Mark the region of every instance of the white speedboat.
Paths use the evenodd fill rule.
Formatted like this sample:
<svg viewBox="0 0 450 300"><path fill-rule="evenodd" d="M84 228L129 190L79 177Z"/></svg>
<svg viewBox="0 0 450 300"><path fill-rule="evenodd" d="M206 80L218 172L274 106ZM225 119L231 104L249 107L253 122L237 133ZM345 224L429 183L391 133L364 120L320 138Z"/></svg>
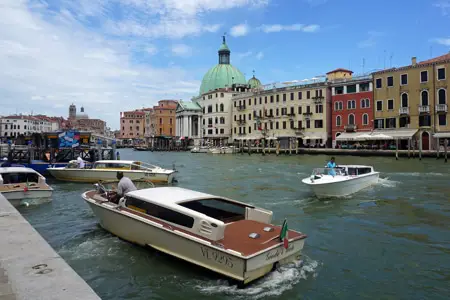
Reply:
<svg viewBox="0 0 450 300"><path fill-rule="evenodd" d="M305 242L306 234L288 229L286 220L282 226L271 225L272 212L230 199L178 187L159 187L128 192L117 204L110 202L110 197L105 189L97 185L98 189L85 192L82 196L99 220L103 228L125 240L144 246L148 246L218 273L235 280L242 284L246 284L268 273L278 266L299 260Z"/></svg>
<svg viewBox="0 0 450 300"><path fill-rule="evenodd" d="M128 177L132 180L143 179L147 179L155 183L170 183L174 182L176 170L164 169L158 166L152 165L138 161L116 160L101 160L94 163L91 168L79 168L75 161L70 163L65 167L51 167L46 170L58 180L67 181L93 183L100 181L105 181L116 180L117 171L121 171L125 177Z"/></svg>
<svg viewBox="0 0 450 300"><path fill-rule="evenodd" d="M236 152L234 146L225 146L223 147L217 147L211 148L209 149L209 153L214 154L232 154Z"/></svg>
<svg viewBox="0 0 450 300"><path fill-rule="evenodd" d="M314 169L311 176L303 179L302 182L310 187L318 198L339 197L347 196L357 192L378 182L379 176L379 172L374 171L373 166L353 165L341 165L335 169L321 168Z"/></svg>
<svg viewBox="0 0 450 300"><path fill-rule="evenodd" d="M207 146L197 146L191 149L191 153L208 153L209 147Z"/></svg>
<svg viewBox="0 0 450 300"><path fill-rule="evenodd" d="M3 196L10 201L13 206L19 206L25 204L36 204L44 201L51 200L53 190L46 182L46 178L31 168L19 167L0 167L0 191Z"/></svg>

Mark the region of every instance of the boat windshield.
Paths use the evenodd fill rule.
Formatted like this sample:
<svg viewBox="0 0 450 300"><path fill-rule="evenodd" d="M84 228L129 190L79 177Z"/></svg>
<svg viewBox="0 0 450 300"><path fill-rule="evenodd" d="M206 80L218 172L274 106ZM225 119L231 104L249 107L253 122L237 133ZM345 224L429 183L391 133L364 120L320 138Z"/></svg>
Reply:
<svg viewBox="0 0 450 300"><path fill-rule="evenodd" d="M317 168L313 170L312 174L313 176L330 175L334 176L339 175L343 176L344 174L345 176L345 170L346 169L337 167L338 168Z"/></svg>
<svg viewBox="0 0 450 300"><path fill-rule="evenodd" d="M242 204L227 201L223 199L214 198L208 199L196 200L178 204L182 206L204 214L212 218L220 220L226 223L245 219L246 206Z"/></svg>
<svg viewBox="0 0 450 300"><path fill-rule="evenodd" d="M28 183L38 183L39 179L39 178L38 174L34 173L16 172L18 173L5 173L1 174L1 176L3 180L3 184L9 184Z"/></svg>

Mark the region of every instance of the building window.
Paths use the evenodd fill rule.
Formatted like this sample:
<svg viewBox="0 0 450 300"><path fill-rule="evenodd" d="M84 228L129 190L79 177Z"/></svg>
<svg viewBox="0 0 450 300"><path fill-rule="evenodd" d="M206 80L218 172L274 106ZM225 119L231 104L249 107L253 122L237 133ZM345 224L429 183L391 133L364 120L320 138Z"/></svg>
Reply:
<svg viewBox="0 0 450 300"><path fill-rule="evenodd" d="M396 118L387 118L386 121L386 128L396 128Z"/></svg>
<svg viewBox="0 0 450 300"><path fill-rule="evenodd" d="M431 117L428 113L428 115L419 115L419 127L430 127L431 125Z"/></svg>
<svg viewBox="0 0 450 300"><path fill-rule="evenodd" d="M347 88L347 94L352 93L356 93L356 85L348 85Z"/></svg>
<svg viewBox="0 0 450 300"><path fill-rule="evenodd" d="M383 109L383 101L381 100L377 100L376 103L376 111L382 111Z"/></svg>
<svg viewBox="0 0 450 300"><path fill-rule="evenodd" d="M323 120L315 120L314 123L315 128L323 128Z"/></svg>
<svg viewBox="0 0 450 300"><path fill-rule="evenodd" d="M362 124L364 125L368 125L369 123L369 117L367 113L365 113L364 115L363 113L362 120Z"/></svg>
<svg viewBox="0 0 450 300"><path fill-rule="evenodd" d="M421 71L420 76L420 81L421 83L428 82L428 71Z"/></svg>
<svg viewBox="0 0 450 300"><path fill-rule="evenodd" d="M370 108L370 100L368 99L361 99L361 108Z"/></svg>
<svg viewBox="0 0 450 300"><path fill-rule="evenodd" d="M221 128L220 130L220 134L224 134L224 128Z"/></svg>
<svg viewBox="0 0 450 300"><path fill-rule="evenodd" d="M438 92L438 104L446 104L446 90L444 89L440 89Z"/></svg>
<svg viewBox="0 0 450 300"><path fill-rule="evenodd" d="M302 121L300 121L302 120L298 121L298 129L302 129Z"/></svg>
<svg viewBox="0 0 450 300"><path fill-rule="evenodd" d="M337 111L339 110L339 101L337 101L336 103L335 101L334 110Z"/></svg>
<svg viewBox="0 0 450 300"><path fill-rule="evenodd" d="M356 109L356 101L354 100L348 100L347 103L347 109Z"/></svg>
<svg viewBox="0 0 450 300"><path fill-rule="evenodd" d="M394 100L392 99L388 99L387 102L387 110L390 111L394 110Z"/></svg>
<svg viewBox="0 0 450 300"><path fill-rule="evenodd" d="M408 94L404 93L401 96L401 107L408 107Z"/></svg>
<svg viewBox="0 0 450 300"><path fill-rule="evenodd" d="M387 76L387 86L389 87L393 87L394 83L394 81L393 76L389 76L388 78Z"/></svg>
<svg viewBox="0 0 450 300"><path fill-rule="evenodd" d="M315 112L318 113L323 113L323 105L319 104L315 106Z"/></svg>
<svg viewBox="0 0 450 300"><path fill-rule="evenodd" d="M301 100L302 98L302 92L298 92L298 99Z"/></svg>
<svg viewBox="0 0 450 300"><path fill-rule="evenodd" d="M306 98L309 99L310 99L310 91L307 91L307 95Z"/></svg>
<svg viewBox="0 0 450 300"><path fill-rule="evenodd" d="M446 120L447 116L446 114L439 114L438 117L439 126L446 126L447 124Z"/></svg>
<svg viewBox="0 0 450 300"><path fill-rule="evenodd" d="M298 109L298 114L302 114L302 106L299 106Z"/></svg>
<svg viewBox="0 0 450 300"><path fill-rule="evenodd" d="M355 118L354 114L349 114L348 119L348 124L350 125L354 125L355 123Z"/></svg>
<svg viewBox="0 0 450 300"><path fill-rule="evenodd" d="M377 78L375 82L376 88L378 89L382 88L382 80L381 78Z"/></svg>
<svg viewBox="0 0 450 300"><path fill-rule="evenodd" d="M270 97L270 103L273 103L274 102L274 98L272 94Z"/></svg>
<svg viewBox="0 0 450 300"><path fill-rule="evenodd" d="M212 105L208 105L208 113L212 113L213 107L212 109Z"/></svg>
<svg viewBox="0 0 450 300"><path fill-rule="evenodd" d="M410 123L410 119L409 116L403 116L399 118L399 127L402 128L408 128Z"/></svg>
<svg viewBox="0 0 450 300"><path fill-rule="evenodd" d="M220 124L225 124L225 118L223 117L220 118ZM245 116L244 116L245 117ZM244 118L245 119L245 118Z"/></svg>
<svg viewBox="0 0 450 300"><path fill-rule="evenodd" d="M276 125L276 129L279 129L279 122L277 120Z"/></svg>
<svg viewBox="0 0 450 300"><path fill-rule="evenodd" d="M337 127L341 126L341 116L337 115L339 116L336 116L336 125Z"/></svg>
<svg viewBox="0 0 450 300"><path fill-rule="evenodd" d="M407 85L408 83L408 75L406 74L402 74L401 77L401 85Z"/></svg>
<svg viewBox="0 0 450 300"><path fill-rule="evenodd" d="M444 80L446 79L446 75L445 68L438 68L437 77L438 80Z"/></svg>
<svg viewBox="0 0 450 300"><path fill-rule="evenodd" d="M359 91L362 92L366 92L370 91L370 84L368 83L362 83L361 82Z"/></svg>
<svg viewBox="0 0 450 300"><path fill-rule="evenodd" d="M290 93L290 99L291 101L294 100L294 93Z"/></svg>
<svg viewBox="0 0 450 300"><path fill-rule="evenodd" d="M283 125L283 129L286 129L286 121L283 121L282 124Z"/></svg>
<svg viewBox="0 0 450 300"><path fill-rule="evenodd" d="M427 106L429 105L428 98L428 91L425 90L421 92L421 105L423 106Z"/></svg>
<svg viewBox="0 0 450 300"><path fill-rule="evenodd" d="M220 112L224 112L224 105L222 102L220 105Z"/></svg>
<svg viewBox="0 0 450 300"><path fill-rule="evenodd" d="M306 120L306 128L310 128L311 127L310 124L310 120Z"/></svg>

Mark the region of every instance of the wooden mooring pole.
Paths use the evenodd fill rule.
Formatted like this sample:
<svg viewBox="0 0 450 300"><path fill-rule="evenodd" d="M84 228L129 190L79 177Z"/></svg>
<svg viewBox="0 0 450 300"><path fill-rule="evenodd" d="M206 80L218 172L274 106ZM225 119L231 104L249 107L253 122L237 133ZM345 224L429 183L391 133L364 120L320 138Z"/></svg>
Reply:
<svg viewBox="0 0 450 300"><path fill-rule="evenodd" d="M439 159L440 145L440 141L438 137L436 140L437 141L436 145L437 143L436 155L436 159Z"/></svg>
<svg viewBox="0 0 450 300"><path fill-rule="evenodd" d="M444 161L447 162L447 151L448 141L447 137L444 141Z"/></svg>
<svg viewBox="0 0 450 300"><path fill-rule="evenodd" d="M397 161L398 159L398 155L399 141L397 137L396 142L396 150L395 155Z"/></svg>

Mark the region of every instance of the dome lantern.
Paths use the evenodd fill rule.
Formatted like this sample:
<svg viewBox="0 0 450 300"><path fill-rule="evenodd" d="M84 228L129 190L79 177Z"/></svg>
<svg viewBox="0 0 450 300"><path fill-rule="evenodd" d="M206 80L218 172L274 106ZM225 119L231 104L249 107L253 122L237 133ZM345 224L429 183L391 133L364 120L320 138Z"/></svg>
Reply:
<svg viewBox="0 0 450 300"><path fill-rule="evenodd" d="M225 34L223 37L223 42L221 46L218 51L219 57L219 64L230 64L230 54L231 52L226 43Z"/></svg>

